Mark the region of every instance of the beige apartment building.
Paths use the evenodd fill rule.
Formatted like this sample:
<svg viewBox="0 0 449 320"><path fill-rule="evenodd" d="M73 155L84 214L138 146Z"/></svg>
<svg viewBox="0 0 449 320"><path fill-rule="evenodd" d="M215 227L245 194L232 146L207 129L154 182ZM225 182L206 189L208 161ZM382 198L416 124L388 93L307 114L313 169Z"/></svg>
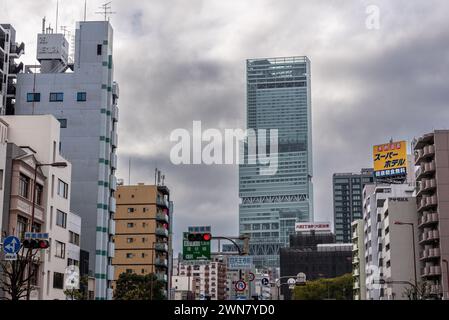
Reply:
<svg viewBox="0 0 449 320"><path fill-rule="evenodd" d="M419 241L420 273L422 282L426 284L427 294L438 298L449 299L448 281L449 239L449 130L437 130L421 137L413 143L415 153L416 177L416 198L418 210L418 227Z"/></svg>
<svg viewBox="0 0 449 320"><path fill-rule="evenodd" d="M162 185L147 185L140 183L136 185L118 185L117 190L117 207L114 219L115 223L115 234L114 238L115 248L115 255L113 259L113 264L115 268L114 280L116 281L122 273L133 273L141 275L155 273L159 280L166 283L166 297L168 297L169 280L171 276L171 224L172 204L169 189Z"/></svg>

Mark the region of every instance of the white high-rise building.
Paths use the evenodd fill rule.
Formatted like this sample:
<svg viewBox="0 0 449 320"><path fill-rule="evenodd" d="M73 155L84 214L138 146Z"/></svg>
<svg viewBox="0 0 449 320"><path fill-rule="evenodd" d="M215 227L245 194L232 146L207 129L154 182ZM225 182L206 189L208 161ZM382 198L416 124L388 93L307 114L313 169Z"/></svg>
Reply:
<svg viewBox="0 0 449 320"><path fill-rule="evenodd" d="M378 300L385 295L383 286L376 282L382 279L385 280L385 271L388 267L382 252L385 241L390 241L385 236L385 230L382 229L386 225L382 213L384 209L384 204L387 200L400 197L406 198L412 196L414 191L414 184L391 184L365 185L363 192L363 221L364 227L365 265L366 293L366 299L371 300Z"/></svg>
<svg viewBox="0 0 449 320"><path fill-rule="evenodd" d="M19 115L42 114L52 114L60 121L61 131L61 144L56 146L73 165L72 178L71 208L82 217L82 232L81 247L89 253L89 275L95 278L95 300L112 299L112 282L114 275L112 260L114 255L112 219L116 209L115 193L117 184L115 173L117 162L116 150L118 137L117 132L118 111L117 104L119 93L118 84L114 81L113 66L113 29L108 21L85 21L77 23L75 39L75 57L73 63L68 58L69 45L63 34L49 32L44 26L42 33L37 36L37 58L40 63L39 68L25 67L25 73L18 74L15 114Z"/></svg>

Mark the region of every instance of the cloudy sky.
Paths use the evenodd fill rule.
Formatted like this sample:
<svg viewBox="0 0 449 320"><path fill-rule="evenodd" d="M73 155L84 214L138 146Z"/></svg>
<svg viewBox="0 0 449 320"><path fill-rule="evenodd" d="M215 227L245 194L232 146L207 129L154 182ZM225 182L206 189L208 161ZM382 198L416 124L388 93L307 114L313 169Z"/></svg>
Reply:
<svg viewBox="0 0 449 320"><path fill-rule="evenodd" d="M332 220L331 177L334 172L354 172L371 165L371 146L393 138L409 140L433 129L449 127L449 4L446 0L409 1L287 0L150 0L113 0L111 22L115 31L114 47L115 77L120 86L119 161L118 177L128 180L128 158L132 159L131 183L152 183L155 165L164 172L175 203L175 249L180 247L180 233L189 225L212 225L213 230L223 235L235 235L238 231L238 174L236 166L172 165L168 155L173 144L168 139L174 128L191 129L193 120L201 120L204 128L245 128L245 58L306 55L312 60L312 89L315 220ZM26 56L21 60L34 64L36 35L40 31L42 16L55 27L56 0L0 0L0 23L12 23L17 31L18 40L26 43ZM75 22L83 17L84 0L59 0L59 25L74 31ZM96 12L104 1L87 0L87 20L103 19ZM366 28L372 13L370 5L378 6L379 29Z"/></svg>

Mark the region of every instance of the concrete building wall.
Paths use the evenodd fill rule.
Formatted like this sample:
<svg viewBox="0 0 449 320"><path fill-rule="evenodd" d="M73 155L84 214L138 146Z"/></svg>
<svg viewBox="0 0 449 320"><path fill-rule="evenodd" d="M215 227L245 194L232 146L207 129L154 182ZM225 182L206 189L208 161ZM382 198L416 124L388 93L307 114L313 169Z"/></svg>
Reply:
<svg viewBox="0 0 449 320"><path fill-rule="evenodd" d="M108 21L85 21L77 23L75 41L75 59L72 72L64 72L64 68L60 69L60 60L54 60L55 70L50 70L46 61L41 73L29 73L18 74L17 85L16 114L52 114L61 121L61 152L73 163L72 209L82 217L82 247L89 252L89 274L95 277L95 297L100 300L112 298L111 282L113 278L112 255L112 236L110 222L115 211L115 201L114 194L116 186L115 169L117 165L116 149L117 145L118 97L118 86L113 80L113 30ZM61 93L64 101L50 101L50 93ZM29 101L28 96L33 91L40 94L40 101ZM46 38L61 37L61 34L45 34ZM78 93L83 93L85 99L78 99Z"/></svg>
<svg viewBox="0 0 449 320"><path fill-rule="evenodd" d="M383 278L387 281L396 281L396 283L382 285L383 293L379 298L389 300L405 300L410 298L405 293L413 289L411 285L406 283L399 283L404 281L415 284L414 265L419 263L419 258L417 250L414 258L413 247L418 248L418 240L416 208L416 201L414 197L392 197L386 199L381 211L382 221L382 249L379 255L383 262ZM414 227L407 225L396 225L394 221L409 223L413 223ZM414 238L415 244L412 243Z"/></svg>

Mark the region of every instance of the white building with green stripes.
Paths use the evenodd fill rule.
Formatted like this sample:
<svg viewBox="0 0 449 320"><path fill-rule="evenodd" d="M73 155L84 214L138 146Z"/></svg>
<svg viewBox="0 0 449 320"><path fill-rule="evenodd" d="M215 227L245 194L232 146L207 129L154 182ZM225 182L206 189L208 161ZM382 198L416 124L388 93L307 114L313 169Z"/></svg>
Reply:
<svg viewBox="0 0 449 320"><path fill-rule="evenodd" d="M74 62L68 56L68 43L64 35L45 31L38 35L37 50L37 58L40 62L40 66L26 66L26 72L18 75L15 114L27 115L32 114L53 114L61 123L61 143L53 148L59 148L62 155L72 163L71 209L82 217L82 229L81 248L89 252L89 275L95 278L95 298L99 300L112 299L111 281L114 275L112 264L112 258L114 254L114 245L112 241L115 228L113 217L116 205L115 201L117 156L116 157L118 112L117 103L119 94L118 86L113 77L113 29L108 21L87 21L77 23L76 29Z"/></svg>

